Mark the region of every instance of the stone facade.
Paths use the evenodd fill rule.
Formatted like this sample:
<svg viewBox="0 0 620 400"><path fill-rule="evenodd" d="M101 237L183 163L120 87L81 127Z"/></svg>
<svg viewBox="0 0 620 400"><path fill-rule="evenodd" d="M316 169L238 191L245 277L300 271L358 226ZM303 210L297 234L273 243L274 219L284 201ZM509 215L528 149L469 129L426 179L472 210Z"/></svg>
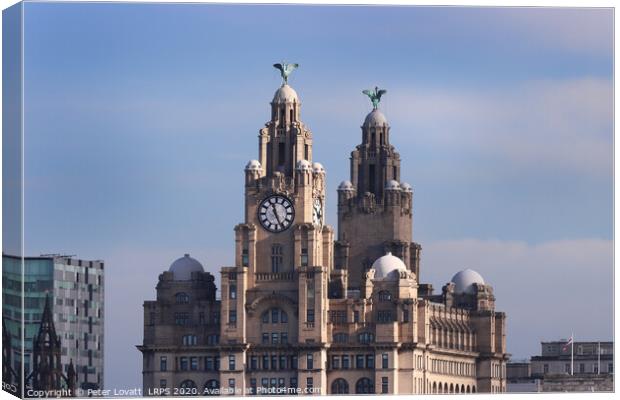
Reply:
<svg viewBox="0 0 620 400"><path fill-rule="evenodd" d="M301 102L296 92L286 83L276 91L271 104L271 119L259 132L259 159L250 161L245 168L245 220L235 227L235 265L221 268L221 301L216 301L213 277L188 255L178 260L158 279L157 300L144 302L144 344L138 347L143 354L144 394L247 394L444 393L505 392L505 365L506 359L505 314L495 311L493 290L474 270L461 271L435 295L430 285L418 284L421 247L412 240L413 192L410 185L400 183L400 157L389 141L390 128L381 111L374 109L362 125L362 142L351 155L351 182L342 182L338 192L338 241L332 228L324 223L326 173L322 165L313 161L312 134L300 117Z"/></svg>

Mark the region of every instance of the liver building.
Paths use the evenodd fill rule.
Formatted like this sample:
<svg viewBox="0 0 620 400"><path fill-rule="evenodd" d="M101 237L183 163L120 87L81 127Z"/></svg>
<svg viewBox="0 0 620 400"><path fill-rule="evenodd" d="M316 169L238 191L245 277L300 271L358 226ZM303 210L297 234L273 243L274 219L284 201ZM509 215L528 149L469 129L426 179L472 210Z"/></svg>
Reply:
<svg viewBox="0 0 620 400"><path fill-rule="evenodd" d="M245 168L245 204L244 221L235 226L235 265L221 268L221 300L216 299L214 276L188 254L178 259L158 279L156 300L144 302L144 343L137 348L143 353L143 383L145 395L382 394L504 392L506 359L505 313L495 311L493 290L477 272L467 269L456 274L436 295L431 285L418 282L421 246L412 241L413 193L411 185L400 181L401 158L390 140L390 125L378 106L383 90L365 91L374 106L362 124L362 141L351 154L351 178L338 187L338 233L324 222L326 172L322 165L314 161L312 131L301 121L301 100L287 79L297 64L276 64L284 80L271 100L271 117L258 134L258 159L249 161Z"/></svg>

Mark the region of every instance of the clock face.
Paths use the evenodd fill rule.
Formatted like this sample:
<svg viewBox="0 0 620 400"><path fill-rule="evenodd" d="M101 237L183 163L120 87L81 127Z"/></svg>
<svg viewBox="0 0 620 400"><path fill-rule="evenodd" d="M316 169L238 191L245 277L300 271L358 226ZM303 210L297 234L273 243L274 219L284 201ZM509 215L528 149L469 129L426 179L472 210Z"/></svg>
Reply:
<svg viewBox="0 0 620 400"><path fill-rule="evenodd" d="M317 198L314 200L313 207L313 221L314 225L318 226L322 226L323 224L323 211L321 199Z"/></svg>
<svg viewBox="0 0 620 400"><path fill-rule="evenodd" d="M272 195L262 201L259 207L258 215L261 225L267 230L271 232L280 232L285 230L291 226L294 220L294 208L292 202L286 197L279 195Z"/></svg>

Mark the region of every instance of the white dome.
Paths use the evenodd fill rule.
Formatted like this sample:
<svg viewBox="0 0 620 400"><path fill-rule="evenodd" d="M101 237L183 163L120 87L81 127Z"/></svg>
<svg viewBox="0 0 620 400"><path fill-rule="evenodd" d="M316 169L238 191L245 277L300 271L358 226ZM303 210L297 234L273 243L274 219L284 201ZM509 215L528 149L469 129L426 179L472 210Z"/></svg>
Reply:
<svg viewBox="0 0 620 400"><path fill-rule="evenodd" d="M262 168L260 162L257 160L250 160L247 164L245 168L245 170L261 170Z"/></svg>
<svg viewBox="0 0 620 400"><path fill-rule="evenodd" d="M325 171L324 167L320 163L316 162L312 164L313 170L316 173L324 173Z"/></svg>
<svg viewBox="0 0 620 400"><path fill-rule="evenodd" d="M351 182L347 180L343 181L342 181L338 188L339 191L350 191L354 190L354 188Z"/></svg>
<svg viewBox="0 0 620 400"><path fill-rule="evenodd" d="M387 190L400 190L400 184L395 180L391 180L387 182L385 188Z"/></svg>
<svg viewBox="0 0 620 400"><path fill-rule="evenodd" d="M407 267L401 259L392 255L390 251L387 254L377 259L373 264L371 268L375 270L375 279L381 279L398 280L399 272L402 271L407 271Z"/></svg>
<svg viewBox="0 0 620 400"><path fill-rule="evenodd" d="M274 94L273 102L278 103L294 102L298 102L298 96L295 90L286 84L280 87Z"/></svg>
<svg viewBox="0 0 620 400"><path fill-rule="evenodd" d="M454 275L451 281L455 284L454 292L457 294L474 294L475 290L473 285L474 283L481 284L485 284L484 280L481 275L477 272L470 269L466 269L461 271Z"/></svg>
<svg viewBox="0 0 620 400"><path fill-rule="evenodd" d="M305 160L299 160L297 163L297 167L296 165L297 170L307 171L312 169L311 163L309 161Z"/></svg>
<svg viewBox="0 0 620 400"><path fill-rule="evenodd" d="M367 115L364 122L364 126L377 125L379 126L388 125L387 120L383 113L377 109L375 109Z"/></svg>
<svg viewBox="0 0 620 400"><path fill-rule="evenodd" d="M412 192L412 187L409 183L403 182L405 183L401 183L401 189L408 192Z"/></svg>
<svg viewBox="0 0 620 400"><path fill-rule="evenodd" d="M179 258L170 265L169 272L173 273L174 280L180 281L184 281L191 280L191 276L192 272L204 272L203 265L195 259L189 256L189 254L185 254L184 257Z"/></svg>

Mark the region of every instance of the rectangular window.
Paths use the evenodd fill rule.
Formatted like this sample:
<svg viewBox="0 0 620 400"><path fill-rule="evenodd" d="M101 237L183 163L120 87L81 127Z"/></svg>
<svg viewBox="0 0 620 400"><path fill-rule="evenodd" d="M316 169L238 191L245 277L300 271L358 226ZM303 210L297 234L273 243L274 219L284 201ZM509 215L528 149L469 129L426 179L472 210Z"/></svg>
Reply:
<svg viewBox="0 0 620 400"><path fill-rule="evenodd" d="M220 370L220 358L219 356L215 356L214 358L215 370L218 371Z"/></svg>
<svg viewBox="0 0 620 400"><path fill-rule="evenodd" d="M236 310L229 310L229 323L232 324L236 324L237 318Z"/></svg>
<svg viewBox="0 0 620 400"><path fill-rule="evenodd" d="M271 378L270 381L270 387L275 388L277 384L277 378Z"/></svg>
<svg viewBox="0 0 620 400"><path fill-rule="evenodd" d="M301 266L308 266L308 251L306 248L302 248L301 251Z"/></svg>
<svg viewBox="0 0 620 400"><path fill-rule="evenodd" d="M374 369L375 367L374 359L374 355L372 354L370 354L366 356L366 368L370 369Z"/></svg>
<svg viewBox="0 0 620 400"><path fill-rule="evenodd" d="M386 377L382 377L382 394L387 394L388 392L388 378Z"/></svg>
<svg viewBox="0 0 620 400"><path fill-rule="evenodd" d="M236 299L237 295L237 292L236 285L230 285L229 288L229 298L232 299Z"/></svg>
<svg viewBox="0 0 620 400"><path fill-rule="evenodd" d="M581 363L580 362L579 368L579 372L581 373L585 373L585 364Z"/></svg>
<svg viewBox="0 0 620 400"><path fill-rule="evenodd" d="M190 369L193 370L198 370L198 358L196 357L190 357Z"/></svg>
<svg viewBox="0 0 620 400"><path fill-rule="evenodd" d="M387 353L383 353L382 356L382 367L383 369L387 369L388 367L388 362L389 360L388 355Z"/></svg>
<svg viewBox="0 0 620 400"><path fill-rule="evenodd" d="M353 316L354 321L352 322L359 323L360 321L360 316L359 311L354 311Z"/></svg>
<svg viewBox="0 0 620 400"><path fill-rule="evenodd" d="M161 356L160 359L160 371L164 372L167 371L167 356Z"/></svg>
<svg viewBox="0 0 620 400"><path fill-rule="evenodd" d="M363 369L364 367L364 355L356 355L356 368L359 369Z"/></svg>
<svg viewBox="0 0 620 400"><path fill-rule="evenodd" d="M298 386L297 382L297 378L290 378L290 387L295 388L299 387Z"/></svg>
<svg viewBox="0 0 620 400"><path fill-rule="evenodd" d="M279 310L278 308L274 308L271 310L272 318L272 323L278 323L279 317Z"/></svg>
<svg viewBox="0 0 620 400"><path fill-rule="evenodd" d="M205 360L205 370L208 371L212 371L215 369L214 366L214 361L213 357L206 357Z"/></svg>
<svg viewBox="0 0 620 400"><path fill-rule="evenodd" d="M230 380L229 378L228 384L229 382L229 387L234 394L235 386L235 379L231 378Z"/></svg>
<svg viewBox="0 0 620 400"><path fill-rule="evenodd" d="M283 378L278 378L278 387L280 388L284 388L285 386L285 379Z"/></svg>
<svg viewBox="0 0 620 400"><path fill-rule="evenodd" d="M309 160L309 146L310 145L306 144L304 146L304 158L305 160Z"/></svg>
<svg viewBox="0 0 620 400"><path fill-rule="evenodd" d="M333 357L332 355L332 363L331 368L334 369L339 369L340 367L340 356L338 356L334 355Z"/></svg>
<svg viewBox="0 0 620 400"><path fill-rule="evenodd" d="M248 249L243 249L242 252L242 266L247 267L249 264L249 258Z"/></svg>
<svg viewBox="0 0 620 400"><path fill-rule="evenodd" d="M257 370L258 368L258 360L257 356L252 355L250 359L250 369L253 370Z"/></svg>
<svg viewBox="0 0 620 400"><path fill-rule="evenodd" d="M250 379L250 394L252 395L256 395L257 393L257 381L255 378L251 378L253 379Z"/></svg>
<svg viewBox="0 0 620 400"><path fill-rule="evenodd" d="M271 358L271 370L276 370L277 368L277 357L276 355L272 355Z"/></svg>
<svg viewBox="0 0 620 400"><path fill-rule="evenodd" d="M297 370L298 368L298 357L296 356L291 356L291 369L293 370Z"/></svg>
<svg viewBox="0 0 620 400"><path fill-rule="evenodd" d="M348 369L350 368L349 361L349 356L347 355L343 355L342 358L342 368L344 369Z"/></svg>
<svg viewBox="0 0 620 400"><path fill-rule="evenodd" d="M235 369L235 355L229 355L229 369L230 371L234 371Z"/></svg>
<svg viewBox="0 0 620 400"><path fill-rule="evenodd" d="M568 364L565 364L565 373L570 374L570 364L566 363Z"/></svg>
<svg viewBox="0 0 620 400"><path fill-rule="evenodd" d="M306 380L306 385L308 389L312 389L313 387L313 379L312 377L308 377Z"/></svg>
<svg viewBox="0 0 620 400"><path fill-rule="evenodd" d="M407 323L408 321L409 323L409 310L403 310L403 322Z"/></svg>
<svg viewBox="0 0 620 400"><path fill-rule="evenodd" d="M306 368L309 369L313 369L313 355L312 353L308 353L307 356L307 363Z"/></svg>
<svg viewBox="0 0 620 400"><path fill-rule="evenodd" d="M271 334L271 343L274 344L278 344L279 342L279 334L274 332L274 333Z"/></svg>
<svg viewBox="0 0 620 400"><path fill-rule="evenodd" d="M271 264L272 262L272 273L276 273L280 272L280 269L283 263L282 246L278 244L274 244L272 247Z"/></svg>
<svg viewBox="0 0 620 400"><path fill-rule="evenodd" d="M288 344L288 336L287 332L283 332L280 334L281 338L280 337L281 344Z"/></svg>
<svg viewBox="0 0 620 400"><path fill-rule="evenodd" d="M167 383L166 379L161 379L160 382L160 388L166 388L167 384Z"/></svg>
<svg viewBox="0 0 620 400"><path fill-rule="evenodd" d="M285 370L286 368L286 356L282 355L279 358L279 369L281 370Z"/></svg>
<svg viewBox="0 0 620 400"><path fill-rule="evenodd" d="M308 309L307 312L307 322L314 322L314 310L312 309Z"/></svg>
<svg viewBox="0 0 620 400"><path fill-rule="evenodd" d="M188 369L188 361L187 357L181 357L180 360L180 367L181 371L187 371Z"/></svg>
<svg viewBox="0 0 620 400"><path fill-rule="evenodd" d="M268 378L262 378L261 381L261 385L263 388L267 388L269 384Z"/></svg>
<svg viewBox="0 0 620 400"><path fill-rule="evenodd" d="M269 356L265 355L263 355L262 360L262 369L264 370L268 370L269 368Z"/></svg>

